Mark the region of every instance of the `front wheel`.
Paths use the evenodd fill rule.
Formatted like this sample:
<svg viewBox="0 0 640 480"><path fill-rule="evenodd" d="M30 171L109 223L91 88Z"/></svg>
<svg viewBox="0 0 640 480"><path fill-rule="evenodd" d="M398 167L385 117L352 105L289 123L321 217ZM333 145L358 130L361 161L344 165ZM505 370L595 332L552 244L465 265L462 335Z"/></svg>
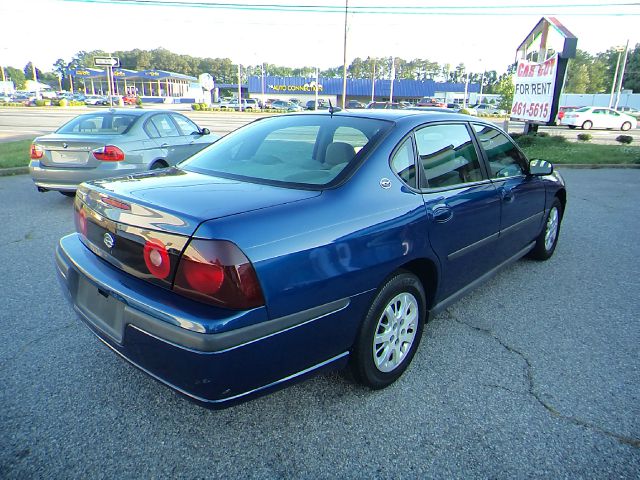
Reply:
<svg viewBox="0 0 640 480"><path fill-rule="evenodd" d="M631 129L631 123L629 122L624 122L621 127L622 132L623 131L627 131Z"/></svg>
<svg viewBox="0 0 640 480"><path fill-rule="evenodd" d="M426 297L421 283L415 275L407 272L398 272L378 292L363 322L355 345L352 352L350 368L356 380L360 383L374 389L384 388L398 379L409 365L419 345L426 316Z"/></svg>
<svg viewBox="0 0 640 480"><path fill-rule="evenodd" d="M532 258L538 260L548 260L553 254L557 245L562 217L562 205L556 196L546 217L543 229L537 238L536 243L529 255Z"/></svg>

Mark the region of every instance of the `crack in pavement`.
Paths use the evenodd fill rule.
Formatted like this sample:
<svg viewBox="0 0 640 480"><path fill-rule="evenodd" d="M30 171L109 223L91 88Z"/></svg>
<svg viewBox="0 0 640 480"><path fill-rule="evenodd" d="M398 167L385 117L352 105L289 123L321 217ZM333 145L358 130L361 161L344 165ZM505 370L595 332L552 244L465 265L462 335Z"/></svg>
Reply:
<svg viewBox="0 0 640 480"><path fill-rule="evenodd" d="M584 427L615 439L621 443L640 448L640 439L627 436L612 432L592 423L583 420L578 418L562 414L548 402L543 399L541 394L536 391L533 373L533 367L531 362L527 356L522 352L506 343L492 330L475 326L459 319L447 308L445 311L449 319L453 320L459 324L492 338L506 350L520 357L525 363L525 371L528 384L528 389L527 394L535 399L537 403L543 407L548 412L555 417L566 421L578 426ZM497 385L483 385L492 388L498 388L514 394L522 394L522 392L516 392L506 387Z"/></svg>
<svg viewBox="0 0 640 480"><path fill-rule="evenodd" d="M26 352L30 347L39 342L43 340L52 338L58 335L64 331L72 327L77 324L75 322L71 322L67 324L49 331L42 335L26 343L14 354L10 356L0 364L0 372L6 370L10 364Z"/></svg>

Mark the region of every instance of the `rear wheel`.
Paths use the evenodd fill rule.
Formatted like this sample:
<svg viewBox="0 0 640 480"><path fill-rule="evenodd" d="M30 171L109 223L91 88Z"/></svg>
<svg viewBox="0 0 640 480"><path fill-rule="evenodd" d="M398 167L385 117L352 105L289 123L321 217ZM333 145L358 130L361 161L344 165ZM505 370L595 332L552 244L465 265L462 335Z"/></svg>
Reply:
<svg viewBox="0 0 640 480"><path fill-rule="evenodd" d="M165 161L161 160L158 160L151 165L150 170L153 170L160 169L168 167L168 165Z"/></svg>
<svg viewBox="0 0 640 480"><path fill-rule="evenodd" d="M624 122L621 127L622 132L623 131L627 131L631 129L631 123L629 122Z"/></svg>
<svg viewBox="0 0 640 480"><path fill-rule="evenodd" d="M557 245L562 217L562 206L557 196L553 202L545 219L544 227L536 240L536 244L529 254L530 257L539 260L548 260L553 254Z"/></svg>
<svg viewBox="0 0 640 480"><path fill-rule="evenodd" d="M351 370L356 380L360 383L374 389L380 389L389 385L399 378L409 365L419 345L426 316L426 297L421 283L415 275L407 272L398 272L378 292L364 320L351 356Z"/></svg>
<svg viewBox="0 0 640 480"><path fill-rule="evenodd" d="M582 125L582 129L584 130L588 130L592 128L593 124L592 122L587 120Z"/></svg>

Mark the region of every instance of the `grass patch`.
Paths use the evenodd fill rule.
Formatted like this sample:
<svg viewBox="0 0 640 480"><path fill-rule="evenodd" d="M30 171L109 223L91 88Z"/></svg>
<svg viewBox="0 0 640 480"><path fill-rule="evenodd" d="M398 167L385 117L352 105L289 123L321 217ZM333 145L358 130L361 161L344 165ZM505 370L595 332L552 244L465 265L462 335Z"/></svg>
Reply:
<svg viewBox="0 0 640 480"><path fill-rule="evenodd" d="M516 140L529 159L537 158L547 160L557 164L640 164L640 147L623 145L604 145L582 142L578 143L558 140L553 136L548 137L530 136L520 136Z"/></svg>
<svg viewBox="0 0 640 480"><path fill-rule="evenodd" d="M30 159L30 146L33 140L19 140L21 141L0 142L0 168L23 167L28 166Z"/></svg>

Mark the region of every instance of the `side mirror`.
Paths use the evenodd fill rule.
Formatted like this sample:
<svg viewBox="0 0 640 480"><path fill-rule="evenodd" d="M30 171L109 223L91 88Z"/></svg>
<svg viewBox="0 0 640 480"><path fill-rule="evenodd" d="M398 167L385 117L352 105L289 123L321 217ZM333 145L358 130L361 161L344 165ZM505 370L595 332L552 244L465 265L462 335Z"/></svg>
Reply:
<svg viewBox="0 0 640 480"><path fill-rule="evenodd" d="M205 127L200 130L199 134L204 135L209 135L211 133L209 129Z"/></svg>
<svg viewBox="0 0 640 480"><path fill-rule="evenodd" d="M544 176L549 175L553 173L553 164L547 161L539 159L534 159L529 161L529 171L530 175L537 176Z"/></svg>

